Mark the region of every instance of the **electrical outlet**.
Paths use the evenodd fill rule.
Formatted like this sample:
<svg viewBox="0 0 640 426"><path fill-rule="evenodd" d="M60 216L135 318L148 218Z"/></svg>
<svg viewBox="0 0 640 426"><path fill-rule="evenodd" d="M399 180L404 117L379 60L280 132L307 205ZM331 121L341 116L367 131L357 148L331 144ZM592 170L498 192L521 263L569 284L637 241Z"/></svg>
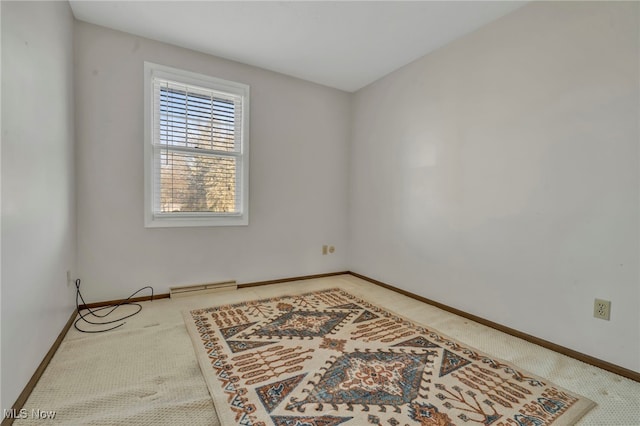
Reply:
<svg viewBox="0 0 640 426"><path fill-rule="evenodd" d="M331 245L323 245L322 248L322 255L333 254L335 251L335 247Z"/></svg>
<svg viewBox="0 0 640 426"><path fill-rule="evenodd" d="M71 273L71 271L69 270L66 271L67 282L67 286L70 286L72 282Z"/></svg>
<svg viewBox="0 0 640 426"><path fill-rule="evenodd" d="M610 320L611 301L608 301L599 299L595 299L594 304L594 317L600 319L606 320Z"/></svg>

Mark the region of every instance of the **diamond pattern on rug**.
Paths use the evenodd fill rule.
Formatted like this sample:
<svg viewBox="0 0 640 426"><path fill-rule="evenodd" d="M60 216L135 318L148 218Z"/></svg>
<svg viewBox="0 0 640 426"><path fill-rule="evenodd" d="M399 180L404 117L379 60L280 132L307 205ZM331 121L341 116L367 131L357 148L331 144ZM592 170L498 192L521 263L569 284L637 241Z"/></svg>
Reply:
<svg viewBox="0 0 640 426"><path fill-rule="evenodd" d="M322 337L329 333L351 313L340 311L337 312L321 311L290 311L280 316L254 331L250 336L262 336L270 338L279 337Z"/></svg>
<svg viewBox="0 0 640 426"><path fill-rule="evenodd" d="M367 408L371 405L377 405L381 407L390 406L396 411L401 412L399 406L415 399L421 389L422 374L430 359L436 352L410 353L382 352L357 352L347 353L339 357L335 361L309 392L309 396L300 402L293 398L287 409L296 409L303 412L306 404L318 404L316 410L322 410L324 404L329 404L336 409L338 404L344 404L348 407L358 404Z"/></svg>
<svg viewBox="0 0 640 426"><path fill-rule="evenodd" d="M338 289L292 295L195 310L183 315L195 348L197 357L223 425L285 426L382 425L389 426L447 426L459 424L494 426L573 424L594 406L592 402L507 363L480 352L442 334Z"/></svg>

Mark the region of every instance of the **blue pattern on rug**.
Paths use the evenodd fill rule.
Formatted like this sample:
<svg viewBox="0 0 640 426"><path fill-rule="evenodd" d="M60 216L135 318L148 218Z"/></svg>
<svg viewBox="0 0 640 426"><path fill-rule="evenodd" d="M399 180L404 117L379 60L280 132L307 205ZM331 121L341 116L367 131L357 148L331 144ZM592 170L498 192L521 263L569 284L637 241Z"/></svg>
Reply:
<svg viewBox="0 0 640 426"><path fill-rule="evenodd" d="M278 317L274 320L254 331L249 337L258 336L271 338L278 337L298 337L302 338L311 337L321 337L331 332L334 328L348 317L352 313L341 311L290 311Z"/></svg>
<svg viewBox="0 0 640 426"><path fill-rule="evenodd" d="M388 351L376 352L354 352L345 354L336 359L319 381L309 392L309 396L303 400L297 401L293 398L287 409L296 409L303 412L305 404L318 404L317 410L322 410L324 404L335 406L339 404L345 404L351 406L358 404L367 408L371 405L398 407L415 399L418 395L424 369L428 365L435 352L408 353Z"/></svg>

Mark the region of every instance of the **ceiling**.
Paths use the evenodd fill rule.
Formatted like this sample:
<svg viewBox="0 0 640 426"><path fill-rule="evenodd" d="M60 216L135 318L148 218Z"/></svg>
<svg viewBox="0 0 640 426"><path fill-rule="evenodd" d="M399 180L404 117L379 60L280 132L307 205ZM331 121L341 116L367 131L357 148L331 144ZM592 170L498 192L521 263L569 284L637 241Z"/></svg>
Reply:
<svg viewBox="0 0 640 426"><path fill-rule="evenodd" d="M526 1L257 1L101 1L71 0L70 5L77 19L270 70L346 91L353 92L424 55L524 5Z"/></svg>

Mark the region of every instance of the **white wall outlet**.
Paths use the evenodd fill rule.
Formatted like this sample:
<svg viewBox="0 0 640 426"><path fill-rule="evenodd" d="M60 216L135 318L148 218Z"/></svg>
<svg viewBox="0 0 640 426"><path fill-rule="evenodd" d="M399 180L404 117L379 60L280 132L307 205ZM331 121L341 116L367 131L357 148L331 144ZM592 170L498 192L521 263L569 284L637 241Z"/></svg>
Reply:
<svg viewBox="0 0 640 426"><path fill-rule="evenodd" d="M71 273L71 271L69 270L66 271L67 282L67 286L70 286L72 282Z"/></svg>
<svg viewBox="0 0 640 426"><path fill-rule="evenodd" d="M599 299L595 299L594 304L594 317L605 320L610 320L611 301L608 301Z"/></svg>
<svg viewBox="0 0 640 426"><path fill-rule="evenodd" d="M331 245L323 245L322 248L322 253L323 255L332 254L335 252L335 247Z"/></svg>

